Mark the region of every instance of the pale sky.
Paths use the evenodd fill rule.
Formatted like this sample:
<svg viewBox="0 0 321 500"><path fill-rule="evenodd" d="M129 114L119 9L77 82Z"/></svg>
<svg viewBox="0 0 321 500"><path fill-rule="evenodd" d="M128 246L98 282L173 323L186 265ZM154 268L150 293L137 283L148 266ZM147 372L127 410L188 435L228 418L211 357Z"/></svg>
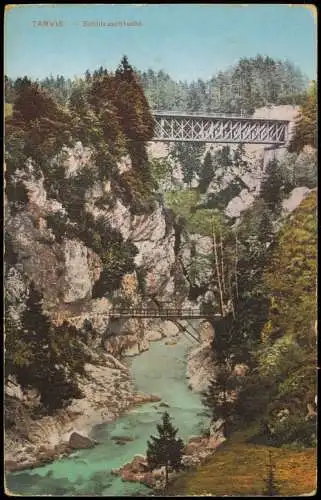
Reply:
<svg viewBox="0 0 321 500"><path fill-rule="evenodd" d="M158 71L162 69L170 74L172 78L190 81L198 78L207 79L217 72L234 64L242 57L253 57L260 54L283 60L288 59L299 67L311 79L316 79L316 23L312 12L308 7L273 4L240 5L172 4L148 5L68 4L44 5L22 4L7 10L5 16L5 71L11 78L26 75L32 78L42 78L46 76L61 74L67 77L80 76L88 69L92 72L101 65L113 71L126 53L130 63L141 71L151 68ZM87 27L83 22L119 23L113 26ZM39 21L56 21L61 26L53 27L39 26ZM136 22L136 26L125 26L125 22Z"/></svg>

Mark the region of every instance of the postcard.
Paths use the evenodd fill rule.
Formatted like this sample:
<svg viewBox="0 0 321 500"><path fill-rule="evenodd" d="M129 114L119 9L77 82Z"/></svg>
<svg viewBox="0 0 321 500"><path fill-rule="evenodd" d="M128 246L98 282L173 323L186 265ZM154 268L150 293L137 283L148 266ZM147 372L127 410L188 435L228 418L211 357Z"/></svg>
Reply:
<svg viewBox="0 0 321 500"><path fill-rule="evenodd" d="M4 434L5 492L10 496L162 496L282 496L313 495L316 491L317 339L316 261L317 241L317 145L316 10L313 5L259 4L7 4L5 11L4 261L5 275L4 361L5 365Z"/></svg>

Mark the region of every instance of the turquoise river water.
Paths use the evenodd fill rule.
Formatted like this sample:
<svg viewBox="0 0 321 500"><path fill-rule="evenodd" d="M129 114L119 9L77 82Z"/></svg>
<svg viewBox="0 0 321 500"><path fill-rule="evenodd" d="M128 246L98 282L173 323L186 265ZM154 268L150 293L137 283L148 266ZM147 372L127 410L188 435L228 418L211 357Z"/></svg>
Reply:
<svg viewBox="0 0 321 500"><path fill-rule="evenodd" d="M129 360L136 387L139 391L160 396L169 408L159 407L160 403L147 403L132 409L112 423L95 426L89 435L100 443L90 450L80 450L62 459L38 468L7 474L6 485L11 494L26 496L87 496L133 496L137 494L148 497L152 491L143 485L123 481L118 477L111 474L111 469L117 468L130 461L137 454L145 454L147 441L151 435L156 433L156 424L160 422L162 413L166 410L170 413L174 425L179 428L179 435L185 440L192 435L200 434L207 423L207 418L202 414L203 408L199 394L193 392L188 388L186 376L186 356L192 342L183 335L177 344L170 346L161 341L151 343L149 350ZM127 436L134 439L121 445L110 439L114 436Z"/></svg>

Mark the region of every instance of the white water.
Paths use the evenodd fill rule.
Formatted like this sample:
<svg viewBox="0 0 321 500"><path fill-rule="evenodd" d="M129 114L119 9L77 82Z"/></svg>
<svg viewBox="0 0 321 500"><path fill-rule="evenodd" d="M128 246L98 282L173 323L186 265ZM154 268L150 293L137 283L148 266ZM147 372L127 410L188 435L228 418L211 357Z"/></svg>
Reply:
<svg viewBox="0 0 321 500"><path fill-rule="evenodd" d="M146 442L156 430L156 424L160 422L162 413L167 410L173 419L173 423L179 430L178 434L185 440L192 435L200 434L207 422L207 418L201 414L204 410L199 395L189 390L185 376L186 368L186 355L192 342L183 336L176 345L169 346L163 341L152 343L150 349L129 361L136 386L139 391L160 396L163 402L168 404L169 408L161 407L160 403L149 403L139 406L120 417L114 423L98 425L92 431L90 436L99 441L99 445L92 449L79 451L63 459L39 468L8 474L6 480L7 487L11 493L26 496L48 495L63 496L134 496L136 492L146 497L152 491L143 485L123 481L110 473L111 469L118 468L132 459L135 454L146 454ZM110 438L114 436L127 436L134 439L122 445L117 444Z"/></svg>

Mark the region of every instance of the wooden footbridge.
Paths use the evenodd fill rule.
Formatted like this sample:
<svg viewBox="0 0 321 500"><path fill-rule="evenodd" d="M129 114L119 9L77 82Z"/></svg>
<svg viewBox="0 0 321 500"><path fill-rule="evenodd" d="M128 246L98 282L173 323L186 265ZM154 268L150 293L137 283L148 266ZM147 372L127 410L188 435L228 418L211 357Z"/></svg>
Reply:
<svg viewBox="0 0 321 500"><path fill-rule="evenodd" d="M109 310L108 315L112 318L116 319L117 318L123 319L132 318L142 318L140 319L159 318L165 320L180 319L178 320L193 319L205 319L212 318L213 316L213 313L201 311L199 308L164 308L156 309L151 307L149 308L134 308L136 307L128 308L118 308L116 307ZM214 315L218 317L221 315Z"/></svg>
<svg viewBox="0 0 321 500"><path fill-rule="evenodd" d="M168 320L174 323L181 331L200 343L199 334L195 326L192 322L194 320L201 320L205 321L221 318L221 315L198 308L192 308L166 307L162 305L161 307L150 306L150 307L135 306L125 308L117 306L103 312L93 312L94 317L98 315L108 317L112 320L124 320L134 318L143 320L146 319L160 319L164 321ZM74 321L79 319L83 321L84 315L80 316L73 316L69 319ZM180 322L183 321L194 330L196 335L190 332L185 324ZM87 319L90 320L91 313L87 312ZM59 320L57 324L62 324Z"/></svg>
<svg viewBox="0 0 321 500"><path fill-rule="evenodd" d="M289 128L290 122L285 120L271 119L260 119L249 116L228 114L188 113L169 111L160 111L154 110L152 112L155 122L155 128L153 141L170 142L195 142L218 143L228 143L267 144L282 145L288 142L289 138Z"/></svg>
<svg viewBox="0 0 321 500"><path fill-rule="evenodd" d="M137 308L133 307L127 308L119 308L115 307L108 312L109 317L112 319L127 319L131 318L150 319L157 318L173 322L181 331L199 343L201 343L198 331L191 322L191 320L208 320L211 318L220 318L221 314L213 314L213 312L205 312L197 308L161 308L157 309L153 308ZM180 323L180 320L186 320L189 326L193 329L196 335L189 331L187 326Z"/></svg>

